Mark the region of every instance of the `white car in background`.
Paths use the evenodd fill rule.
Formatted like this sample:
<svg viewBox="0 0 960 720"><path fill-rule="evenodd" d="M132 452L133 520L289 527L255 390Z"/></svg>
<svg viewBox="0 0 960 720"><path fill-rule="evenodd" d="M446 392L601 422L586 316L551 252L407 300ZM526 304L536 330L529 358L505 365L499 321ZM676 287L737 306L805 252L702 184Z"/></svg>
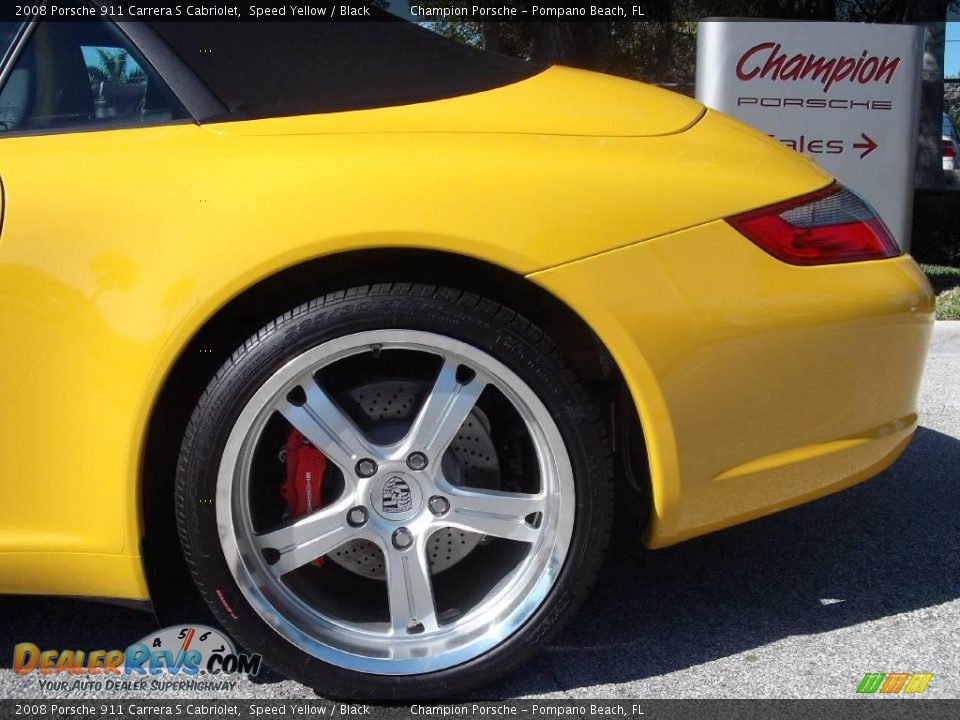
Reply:
<svg viewBox="0 0 960 720"><path fill-rule="evenodd" d="M956 133L949 115L945 113L943 114L942 137L942 159L945 176L947 183L956 183L960 174L960 168L957 161L958 147L958 142Z"/></svg>

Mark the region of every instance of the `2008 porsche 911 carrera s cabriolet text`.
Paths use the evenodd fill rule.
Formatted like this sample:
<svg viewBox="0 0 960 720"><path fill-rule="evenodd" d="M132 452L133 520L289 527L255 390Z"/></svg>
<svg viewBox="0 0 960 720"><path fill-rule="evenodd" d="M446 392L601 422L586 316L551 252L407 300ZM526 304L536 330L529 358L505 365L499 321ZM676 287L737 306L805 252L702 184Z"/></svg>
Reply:
<svg viewBox="0 0 960 720"><path fill-rule="evenodd" d="M896 460L917 426L916 397L933 318L932 289L871 208L808 160L693 100L632 81L561 67L542 67L462 47L409 23L151 23L41 20L0 25L0 179L3 188L0 239L0 592L121 598L169 608L190 580L228 634L281 672L329 695L385 699L455 695L504 674L549 640L576 611L600 566L613 515L622 512L637 544L663 547L832 493L876 474Z"/></svg>

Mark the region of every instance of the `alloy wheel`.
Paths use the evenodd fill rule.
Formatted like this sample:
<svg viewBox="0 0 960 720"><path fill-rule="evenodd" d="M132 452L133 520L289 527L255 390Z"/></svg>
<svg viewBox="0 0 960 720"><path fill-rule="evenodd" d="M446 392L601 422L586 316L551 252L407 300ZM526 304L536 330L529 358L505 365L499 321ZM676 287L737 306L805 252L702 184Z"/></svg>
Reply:
<svg viewBox="0 0 960 720"><path fill-rule="evenodd" d="M576 504L571 464L555 421L535 393L510 368L476 347L436 333L393 329L361 332L328 341L289 360L253 393L229 434L217 474L216 511L219 539L230 571L245 598L263 620L288 641L314 657L349 670L386 675L422 674L464 663L484 653L515 633L545 600L559 576L571 542ZM291 518L275 496L277 447L288 432L297 431L329 462L319 509Z"/></svg>

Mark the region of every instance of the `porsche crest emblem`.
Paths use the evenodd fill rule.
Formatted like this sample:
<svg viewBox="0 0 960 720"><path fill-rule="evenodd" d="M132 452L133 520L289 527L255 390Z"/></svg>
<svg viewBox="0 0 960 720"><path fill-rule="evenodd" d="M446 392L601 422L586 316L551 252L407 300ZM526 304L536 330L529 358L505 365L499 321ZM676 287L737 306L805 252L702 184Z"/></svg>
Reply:
<svg viewBox="0 0 960 720"><path fill-rule="evenodd" d="M382 491L382 508L385 513L403 513L412 510L413 501L410 487L406 480L399 476L392 476L384 485Z"/></svg>

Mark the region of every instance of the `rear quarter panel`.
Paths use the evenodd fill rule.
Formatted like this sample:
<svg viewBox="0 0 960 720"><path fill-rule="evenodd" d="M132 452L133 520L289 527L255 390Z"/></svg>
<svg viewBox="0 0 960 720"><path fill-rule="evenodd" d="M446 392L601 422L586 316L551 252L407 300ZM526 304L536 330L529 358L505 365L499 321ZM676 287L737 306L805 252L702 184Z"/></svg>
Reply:
<svg viewBox="0 0 960 720"><path fill-rule="evenodd" d="M806 268L787 264L762 251L721 220L531 275L532 279L568 302L576 302L579 311L613 352L637 401L649 455L654 503L645 541L655 547L663 546L767 514L838 490L875 475L896 459L917 426L916 401L933 320L934 300L929 284L911 257Z"/></svg>

